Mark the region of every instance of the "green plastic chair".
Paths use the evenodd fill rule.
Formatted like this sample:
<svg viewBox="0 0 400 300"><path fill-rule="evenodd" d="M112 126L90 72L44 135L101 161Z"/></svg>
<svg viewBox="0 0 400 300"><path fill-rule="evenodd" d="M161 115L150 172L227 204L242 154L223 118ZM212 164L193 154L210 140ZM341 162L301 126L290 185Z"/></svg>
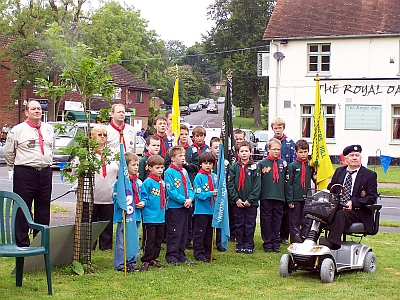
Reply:
<svg viewBox="0 0 400 300"><path fill-rule="evenodd" d="M50 256L50 230L49 226L35 223L33 222L31 214L24 200L18 195L12 192L4 191L0 191L0 253L0 257L16 257L16 263L15 271L16 275L16 286L21 287L22 283L24 263L24 258L31 256L44 255L48 289L48 294L52 295L51 271ZM15 242L15 231L14 233L16 213L18 208L21 209L27 221L30 228L38 230L41 232L41 243L40 247L18 247Z"/></svg>

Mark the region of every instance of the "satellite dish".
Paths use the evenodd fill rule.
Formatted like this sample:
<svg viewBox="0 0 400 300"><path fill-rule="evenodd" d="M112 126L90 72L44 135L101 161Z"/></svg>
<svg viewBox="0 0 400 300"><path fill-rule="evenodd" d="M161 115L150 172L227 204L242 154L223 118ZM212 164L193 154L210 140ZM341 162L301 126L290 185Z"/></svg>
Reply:
<svg viewBox="0 0 400 300"><path fill-rule="evenodd" d="M128 104L131 104L132 102L133 101L129 99L125 102Z"/></svg>
<svg viewBox="0 0 400 300"><path fill-rule="evenodd" d="M274 58L279 61L283 59L284 57L285 59L285 55L281 52L275 52L273 55Z"/></svg>

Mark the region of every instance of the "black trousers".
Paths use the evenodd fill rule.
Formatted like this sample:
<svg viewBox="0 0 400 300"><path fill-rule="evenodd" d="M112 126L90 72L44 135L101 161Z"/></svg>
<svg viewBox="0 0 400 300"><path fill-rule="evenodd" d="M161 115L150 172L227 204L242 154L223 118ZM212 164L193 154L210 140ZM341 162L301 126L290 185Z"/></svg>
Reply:
<svg viewBox="0 0 400 300"><path fill-rule="evenodd" d="M280 244L279 229L281 225L283 206L285 204L283 201L275 200L260 200L260 218L261 234L263 241L263 249L279 248Z"/></svg>
<svg viewBox="0 0 400 300"><path fill-rule="evenodd" d="M236 235L237 249L249 249L254 250L254 235L256 224L257 211L257 207L252 206L250 207L240 208L235 205L234 208L235 219L236 231L235 235Z"/></svg>
<svg viewBox="0 0 400 300"><path fill-rule="evenodd" d="M213 215L197 214L194 217L193 240L193 245L194 257L199 260L203 260L204 258L209 259L211 255L212 239L212 232L213 228L211 227Z"/></svg>
<svg viewBox="0 0 400 300"><path fill-rule="evenodd" d="M101 221L110 221L106 227L99 237L99 249L104 251L112 249L113 229L113 224L114 204L93 204L92 222ZM97 242L96 240L92 247L93 251L96 248Z"/></svg>
<svg viewBox="0 0 400 300"><path fill-rule="evenodd" d="M167 216L167 234L166 247L167 245L166 254L166 260L168 263L173 262L183 262L187 260L185 252L188 231L187 227L188 225L189 209L183 207L181 208L169 208Z"/></svg>
<svg viewBox="0 0 400 300"><path fill-rule="evenodd" d="M293 242L295 241L295 236L297 235L300 237L306 237L308 234L310 226L310 220L305 217L303 213L305 202L303 201L297 201L293 203L294 207L293 208L289 208L289 223L290 241Z"/></svg>
<svg viewBox="0 0 400 300"><path fill-rule="evenodd" d="M32 208L32 204L34 201L34 211L33 218L34 222L45 225L49 225L50 219L50 204L52 189L52 169L49 167L40 172L21 166L14 166L13 191L23 199L31 212ZM19 209L16 216L16 222L15 235L17 246L29 246L30 243L28 235L29 227L27 222L21 210ZM34 236L39 232L34 230Z"/></svg>
<svg viewBox="0 0 400 300"><path fill-rule="evenodd" d="M327 240L332 244L332 250L336 250L340 248L341 242L341 237L342 235L352 223L358 222L362 222L360 217L359 216L355 211L349 210L339 210L336 214L333 222L331 226Z"/></svg>
<svg viewBox="0 0 400 300"><path fill-rule="evenodd" d="M193 206L189 208L188 207L189 212L188 221L188 229L187 244L190 244L193 239L193 233L194 219L193 214L194 210L194 206Z"/></svg>
<svg viewBox="0 0 400 300"><path fill-rule="evenodd" d="M289 228L290 224L289 219L289 208L287 203L285 202L283 206L283 213L280 228L279 234L281 240L284 239L288 240L289 236Z"/></svg>
<svg viewBox="0 0 400 300"><path fill-rule="evenodd" d="M143 232L142 242L143 252L141 259L142 262L149 262L152 260L156 260L159 256L161 250L161 246L164 234L164 223L156 224L152 224L142 224Z"/></svg>

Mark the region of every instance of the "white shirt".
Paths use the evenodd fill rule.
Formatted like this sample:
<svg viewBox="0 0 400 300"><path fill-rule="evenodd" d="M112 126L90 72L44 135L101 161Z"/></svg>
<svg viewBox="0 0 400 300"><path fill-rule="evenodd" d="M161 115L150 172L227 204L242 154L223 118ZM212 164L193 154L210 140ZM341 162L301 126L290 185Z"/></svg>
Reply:
<svg viewBox="0 0 400 300"><path fill-rule="evenodd" d="M130 124L125 124L125 127L123 131L124 138L126 150L127 152L136 153L136 132L133 126L129 125ZM115 129L109 124L108 126L107 124L107 147L109 147L110 148L112 152L119 152L120 142L120 135L119 131Z"/></svg>

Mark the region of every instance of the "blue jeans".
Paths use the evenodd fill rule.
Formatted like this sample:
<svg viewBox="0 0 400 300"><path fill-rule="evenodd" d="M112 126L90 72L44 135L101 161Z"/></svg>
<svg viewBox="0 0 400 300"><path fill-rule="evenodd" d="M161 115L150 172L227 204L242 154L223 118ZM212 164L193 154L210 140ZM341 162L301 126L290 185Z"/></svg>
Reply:
<svg viewBox="0 0 400 300"><path fill-rule="evenodd" d="M114 268L117 270L122 270L124 267L124 251L123 226L122 222L118 222L117 224L116 235L116 243L114 251ZM130 260L126 262L127 267L130 266L135 266L140 253L140 247L139 250L137 254ZM138 242L139 240L139 233L140 221L136 221L137 230L138 234Z"/></svg>

